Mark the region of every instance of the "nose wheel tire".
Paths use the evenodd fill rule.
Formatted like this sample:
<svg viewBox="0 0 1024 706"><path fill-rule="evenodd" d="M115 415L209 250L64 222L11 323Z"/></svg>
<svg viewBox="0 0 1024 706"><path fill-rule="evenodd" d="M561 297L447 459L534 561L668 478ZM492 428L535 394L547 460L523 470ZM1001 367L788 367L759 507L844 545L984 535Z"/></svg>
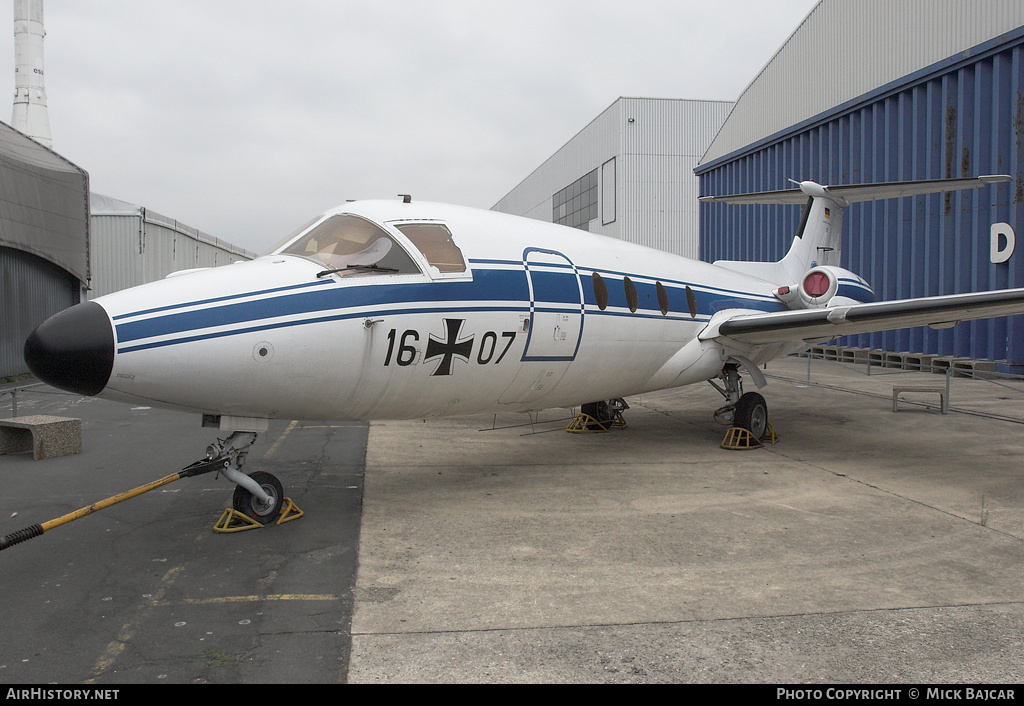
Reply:
<svg viewBox="0 0 1024 706"><path fill-rule="evenodd" d="M733 426L748 430L759 441L764 439L768 429L768 414L767 405L763 397L757 393L752 392L742 395L738 401L734 411Z"/></svg>
<svg viewBox="0 0 1024 706"><path fill-rule="evenodd" d="M246 489L240 485L235 488L232 505L235 510L253 519L262 524L268 524L277 518L281 510L284 500L284 493L282 484L274 475L260 471L251 473L250 477L257 483L270 498L270 502L262 502Z"/></svg>

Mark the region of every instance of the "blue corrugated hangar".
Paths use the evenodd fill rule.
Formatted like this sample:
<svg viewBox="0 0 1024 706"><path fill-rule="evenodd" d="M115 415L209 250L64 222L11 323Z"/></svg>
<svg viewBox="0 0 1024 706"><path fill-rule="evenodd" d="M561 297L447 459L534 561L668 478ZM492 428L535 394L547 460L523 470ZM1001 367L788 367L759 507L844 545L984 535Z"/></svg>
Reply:
<svg viewBox="0 0 1024 706"><path fill-rule="evenodd" d="M723 195L787 189L802 179L830 185L1010 174L1016 181L969 191L854 204L844 214L841 266L860 274L874 287L876 298L886 300L1024 286L1024 246L1016 248L1016 236L1024 226L1024 4L1017 0L821 0L736 101L690 171L670 174L676 184L696 183L700 195ZM670 188L659 173L610 174L618 183L604 183L604 163L631 163L630 144L601 152L597 145L598 131L588 127L494 207L549 220L535 202L546 189L552 204L574 180L596 170L597 217L584 224L587 229L646 244L658 241L659 233L610 230L605 216L607 198L617 197L617 208L658 209L643 193L646 188L659 201ZM700 203L696 229L666 223L653 226L673 232L673 246L661 248L684 254L696 248L702 260L777 260L786 252L800 225L800 206ZM864 348L992 360L1018 372L1024 364L1024 316L966 323L944 330L919 328L851 337L837 343ZM671 135L688 145L705 127L683 117L674 121L639 120L637 116L623 123L625 133ZM565 168L571 164L578 172L571 180ZM592 153L589 163L580 163L579 155Z"/></svg>

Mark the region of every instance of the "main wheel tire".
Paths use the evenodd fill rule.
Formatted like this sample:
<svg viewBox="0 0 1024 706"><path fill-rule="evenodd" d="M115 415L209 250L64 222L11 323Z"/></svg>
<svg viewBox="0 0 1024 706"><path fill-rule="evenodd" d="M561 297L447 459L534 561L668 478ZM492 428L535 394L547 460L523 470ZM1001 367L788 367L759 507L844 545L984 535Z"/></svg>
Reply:
<svg viewBox="0 0 1024 706"><path fill-rule="evenodd" d="M270 496L270 503L262 502L241 485L236 486L233 497L233 509L263 524L267 524L276 519L280 512L284 501L284 495L282 483L273 474L258 471L248 475Z"/></svg>
<svg viewBox="0 0 1024 706"><path fill-rule="evenodd" d="M589 424L585 427L589 430L607 430L610 419L607 402L602 401L600 402L588 403L581 405L581 412L593 419L595 423Z"/></svg>
<svg viewBox="0 0 1024 706"><path fill-rule="evenodd" d="M758 440L763 440L767 432L768 424L768 414L767 405L763 397L757 393L751 392L743 395L737 403L734 411L733 426L746 429Z"/></svg>

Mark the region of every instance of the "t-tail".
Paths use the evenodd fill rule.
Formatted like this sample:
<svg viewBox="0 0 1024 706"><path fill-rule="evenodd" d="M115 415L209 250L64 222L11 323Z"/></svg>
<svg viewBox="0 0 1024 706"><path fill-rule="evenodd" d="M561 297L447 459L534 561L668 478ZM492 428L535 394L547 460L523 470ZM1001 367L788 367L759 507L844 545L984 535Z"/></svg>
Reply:
<svg viewBox="0 0 1024 706"><path fill-rule="evenodd" d="M792 309L805 309L844 304L853 304L873 301L874 295L868 283L858 275L840 267L843 211L852 203L958 190L981 188L989 184L1014 181L1009 175L990 175L981 177L880 183L860 185L823 186L811 181L796 182L799 188L777 191L725 196L701 197L700 201L739 204L805 204L799 228L786 255L779 262L715 261L715 265L761 278L775 284L774 294Z"/></svg>

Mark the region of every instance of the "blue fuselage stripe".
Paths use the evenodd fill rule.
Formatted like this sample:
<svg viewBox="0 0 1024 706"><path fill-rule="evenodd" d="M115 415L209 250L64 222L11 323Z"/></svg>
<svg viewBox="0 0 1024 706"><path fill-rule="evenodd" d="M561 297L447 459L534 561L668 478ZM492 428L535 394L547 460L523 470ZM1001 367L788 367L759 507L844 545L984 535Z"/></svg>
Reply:
<svg viewBox="0 0 1024 706"><path fill-rule="evenodd" d="M634 281L640 304L635 314L626 314L627 302L622 281L609 272L606 282L609 293L607 311L599 311L590 281L583 281L584 305L579 302L580 287L575 273L546 271L539 268L528 273L522 264L508 263L512 269L480 268L473 271L473 281L336 284L334 280L270 289L123 314L115 317L119 353L266 330L381 315L448 312L530 312L530 280L534 289L534 310L570 311L609 316L626 316L691 321L684 285L663 280L670 307L668 315L661 314L655 284L637 276ZM720 309L735 308L774 311L786 309L779 301L760 295L718 289L694 288L698 306L697 320L705 320ZM203 307L182 312L182 306ZM244 301L238 300L262 295L259 299ZM854 299L866 295L860 289ZM128 320L142 315L148 318Z"/></svg>
<svg viewBox="0 0 1024 706"><path fill-rule="evenodd" d="M420 302L443 302L529 301L529 295L524 274L498 270L487 270L476 273L473 282L417 283L382 285L340 286L326 289L209 307L192 311L180 312L116 325L119 343L215 327L228 326L268 319L340 310L375 308Z"/></svg>
<svg viewBox="0 0 1024 706"><path fill-rule="evenodd" d="M123 314L112 317L114 321L132 317L191 307L239 299L240 295L229 295L221 297L176 304ZM255 291L241 296L249 297L298 290L332 284L332 280L319 280L317 281L265 290Z"/></svg>

